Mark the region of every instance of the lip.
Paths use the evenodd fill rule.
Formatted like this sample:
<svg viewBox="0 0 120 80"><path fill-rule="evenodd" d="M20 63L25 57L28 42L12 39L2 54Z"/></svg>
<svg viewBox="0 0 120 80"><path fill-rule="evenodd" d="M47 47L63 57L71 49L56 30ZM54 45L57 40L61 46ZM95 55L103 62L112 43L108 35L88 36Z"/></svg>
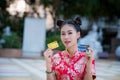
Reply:
<svg viewBox="0 0 120 80"><path fill-rule="evenodd" d="M71 41L64 41L64 42L67 46Z"/></svg>

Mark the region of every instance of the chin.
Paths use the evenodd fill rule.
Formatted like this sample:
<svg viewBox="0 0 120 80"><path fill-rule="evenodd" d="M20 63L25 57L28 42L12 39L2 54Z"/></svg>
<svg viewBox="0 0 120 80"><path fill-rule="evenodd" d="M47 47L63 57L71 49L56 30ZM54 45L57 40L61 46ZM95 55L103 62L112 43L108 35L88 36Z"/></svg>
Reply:
<svg viewBox="0 0 120 80"><path fill-rule="evenodd" d="M69 45L65 45L66 48L71 48L73 46Z"/></svg>

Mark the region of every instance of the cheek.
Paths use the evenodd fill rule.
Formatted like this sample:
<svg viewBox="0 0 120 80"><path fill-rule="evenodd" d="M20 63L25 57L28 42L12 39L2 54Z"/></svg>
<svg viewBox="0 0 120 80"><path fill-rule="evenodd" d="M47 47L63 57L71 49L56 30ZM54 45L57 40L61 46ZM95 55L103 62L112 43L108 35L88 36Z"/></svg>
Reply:
<svg viewBox="0 0 120 80"><path fill-rule="evenodd" d="M64 39L62 35L60 36L62 43Z"/></svg>
<svg viewBox="0 0 120 80"><path fill-rule="evenodd" d="M74 34L70 36L75 39L78 37L76 36L78 35Z"/></svg>
<svg viewBox="0 0 120 80"><path fill-rule="evenodd" d="M76 42L77 41L77 37L78 36L75 35L71 36L72 38L71 37L72 41Z"/></svg>
<svg viewBox="0 0 120 80"><path fill-rule="evenodd" d="M66 38L66 35L60 35L62 41L63 40ZM68 38L68 37L67 36L67 38Z"/></svg>

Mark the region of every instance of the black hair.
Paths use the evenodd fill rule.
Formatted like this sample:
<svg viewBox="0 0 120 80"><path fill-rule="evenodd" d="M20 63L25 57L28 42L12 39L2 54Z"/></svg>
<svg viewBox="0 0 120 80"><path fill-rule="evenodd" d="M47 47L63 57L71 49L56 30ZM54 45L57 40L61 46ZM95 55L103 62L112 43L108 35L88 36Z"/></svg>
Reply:
<svg viewBox="0 0 120 80"><path fill-rule="evenodd" d="M77 32L81 32L81 27L80 27L82 24L80 17L76 17L73 21L73 19L69 19L64 21L65 20L57 20L57 26L61 29L64 25L69 24L73 25L75 29Z"/></svg>

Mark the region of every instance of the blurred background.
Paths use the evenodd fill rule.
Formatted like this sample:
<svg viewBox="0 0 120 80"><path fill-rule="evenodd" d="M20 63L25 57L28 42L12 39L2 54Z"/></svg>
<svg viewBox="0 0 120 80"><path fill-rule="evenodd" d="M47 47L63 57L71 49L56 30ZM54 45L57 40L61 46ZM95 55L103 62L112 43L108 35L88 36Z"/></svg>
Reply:
<svg viewBox="0 0 120 80"><path fill-rule="evenodd" d="M93 48L95 50L95 54L94 56L96 60L97 70L98 80L119 80L120 78L120 73L119 75L120 69L118 68L120 65L120 27L120 0L0 0L0 80L45 80L45 72L44 74L45 68L45 63L42 54L47 47L47 44L54 41L58 41L59 45L59 46L55 51L59 51L64 50L64 47L60 39L60 35L59 30L57 25L56 27L56 20L59 19L64 19L74 18L80 15L82 22L81 30L82 28L81 38L78 42L78 46L82 44L86 44ZM111 71L107 71L109 67ZM39 74L43 74L42 76Z"/></svg>

